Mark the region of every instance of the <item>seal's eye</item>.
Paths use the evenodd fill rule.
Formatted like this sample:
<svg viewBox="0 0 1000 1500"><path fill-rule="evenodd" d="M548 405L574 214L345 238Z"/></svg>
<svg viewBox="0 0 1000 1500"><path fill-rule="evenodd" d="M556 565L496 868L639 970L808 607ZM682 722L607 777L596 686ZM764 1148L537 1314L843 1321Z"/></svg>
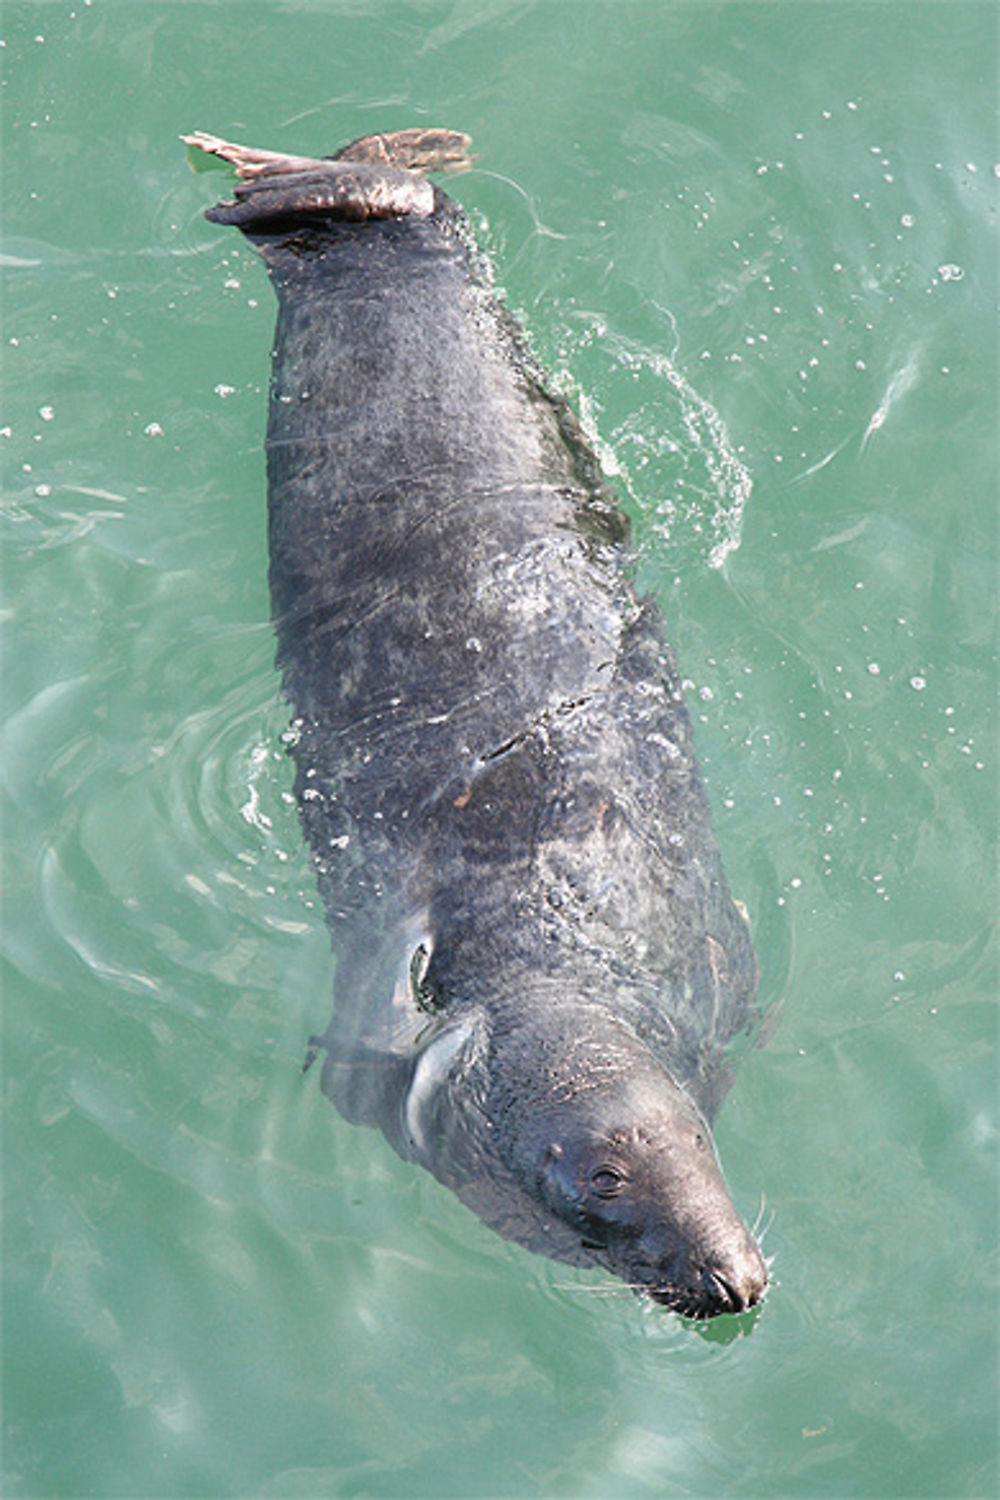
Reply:
<svg viewBox="0 0 1000 1500"><path fill-rule="evenodd" d="M616 1196L622 1189L624 1185L624 1177L612 1167L602 1166L592 1173L590 1179L590 1189L598 1198L607 1199Z"/></svg>

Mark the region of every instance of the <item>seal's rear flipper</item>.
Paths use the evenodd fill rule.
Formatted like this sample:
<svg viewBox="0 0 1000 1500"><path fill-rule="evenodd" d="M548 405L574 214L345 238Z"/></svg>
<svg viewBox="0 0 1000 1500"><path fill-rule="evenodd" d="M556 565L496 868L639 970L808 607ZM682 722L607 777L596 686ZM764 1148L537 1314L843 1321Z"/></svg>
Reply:
<svg viewBox="0 0 1000 1500"><path fill-rule="evenodd" d="M421 174L469 165L468 137L457 132L418 129L361 138L344 147L334 158L316 159L245 147L199 131L180 138L188 145L220 157L235 166L238 179L234 200L215 205L204 214L210 221L248 229L312 217L358 221L409 216L428 217L436 207L434 190Z"/></svg>
<svg viewBox="0 0 1000 1500"><path fill-rule="evenodd" d="M414 128L395 132L366 136L353 141L333 154L332 159L374 163L379 162L409 171L422 173L465 170L476 159L468 154L471 138L463 133L434 128Z"/></svg>

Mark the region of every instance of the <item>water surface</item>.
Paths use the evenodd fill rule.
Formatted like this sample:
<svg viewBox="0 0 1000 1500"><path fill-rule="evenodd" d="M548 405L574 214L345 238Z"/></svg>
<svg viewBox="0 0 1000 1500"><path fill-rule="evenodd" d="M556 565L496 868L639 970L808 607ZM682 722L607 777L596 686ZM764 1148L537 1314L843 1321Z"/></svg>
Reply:
<svg viewBox="0 0 1000 1500"><path fill-rule="evenodd" d="M974 4L257 3L15 3L4 9L4 779L4 1492L12 1496L978 1496L996 1493L996 732L996 39L993 7ZM248 249L199 217L226 179L190 173L176 136L196 126L267 146L321 154L360 133L423 123L468 130L481 160L455 185L542 360L584 413L633 518L642 582L660 598L686 676L730 882L750 911L775 1033L742 1061L717 1134L735 1199L751 1220L762 1210L775 1285L748 1337L706 1336L589 1274L565 1270L498 1241L443 1189L336 1116L299 1063L331 1005L329 949L297 825L267 610L262 438L273 305L263 272Z"/></svg>

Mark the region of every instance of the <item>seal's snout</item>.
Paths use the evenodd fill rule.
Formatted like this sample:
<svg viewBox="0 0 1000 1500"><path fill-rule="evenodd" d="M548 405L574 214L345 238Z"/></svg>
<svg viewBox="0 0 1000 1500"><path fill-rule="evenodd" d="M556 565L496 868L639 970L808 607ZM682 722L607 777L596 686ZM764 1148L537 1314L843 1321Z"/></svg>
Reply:
<svg viewBox="0 0 1000 1500"><path fill-rule="evenodd" d="M766 1272L761 1261L759 1265L728 1267L724 1270L705 1268L685 1285L669 1284L660 1288L655 1285L645 1287L652 1300L685 1317L703 1319L725 1314L737 1314L750 1310L762 1300L767 1284Z"/></svg>
<svg viewBox="0 0 1000 1500"><path fill-rule="evenodd" d="M767 1270L762 1256L753 1238L740 1226L742 1233L729 1245L695 1257L686 1256L660 1272L662 1280L655 1276L648 1280L644 1288L653 1300L684 1316L699 1319L745 1312L758 1304L763 1298L768 1282Z"/></svg>
<svg viewBox="0 0 1000 1500"><path fill-rule="evenodd" d="M768 1281L766 1266L757 1244L744 1230L723 1252L717 1251L692 1280L693 1284L673 1305L690 1316L701 1317L741 1313L755 1306L762 1300Z"/></svg>

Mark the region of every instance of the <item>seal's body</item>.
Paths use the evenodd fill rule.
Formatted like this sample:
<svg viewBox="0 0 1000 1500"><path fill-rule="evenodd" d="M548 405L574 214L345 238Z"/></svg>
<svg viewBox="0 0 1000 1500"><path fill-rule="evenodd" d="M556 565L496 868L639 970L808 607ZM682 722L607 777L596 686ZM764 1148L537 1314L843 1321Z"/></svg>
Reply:
<svg viewBox="0 0 1000 1500"><path fill-rule="evenodd" d="M423 1164L504 1235L563 1260L601 1263L666 1305L699 1317L754 1305L767 1283L761 1255L728 1198L707 1127L725 1087L724 1046L752 1023L756 972L747 926L727 890L691 745L691 725L657 610L634 596L623 563L626 525L570 412L547 394L513 323L493 299L457 207L419 173L461 160L467 139L444 132L407 132L356 142L331 160L287 158L192 136L238 166L237 198L207 216L240 226L263 255L279 300L267 442L272 600L285 688L296 710L296 788L336 954L336 1010L324 1037L323 1089L347 1118L379 1127L400 1155Z"/></svg>

